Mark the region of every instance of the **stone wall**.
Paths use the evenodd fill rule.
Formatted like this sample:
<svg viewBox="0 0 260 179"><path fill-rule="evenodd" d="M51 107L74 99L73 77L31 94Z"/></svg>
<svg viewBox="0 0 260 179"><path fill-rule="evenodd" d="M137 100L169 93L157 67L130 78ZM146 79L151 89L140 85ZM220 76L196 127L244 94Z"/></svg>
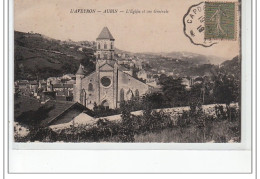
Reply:
<svg viewBox="0 0 260 179"><path fill-rule="evenodd" d="M129 95L127 95L127 93L129 94L129 91L131 91L135 97L138 90L139 96L141 96L148 92L149 90L149 85L146 84L134 78L128 74L127 74L123 72L119 71L118 74L118 98L120 101L120 92L123 88L124 92L124 96L125 100L129 100ZM120 102L119 100L118 102Z"/></svg>

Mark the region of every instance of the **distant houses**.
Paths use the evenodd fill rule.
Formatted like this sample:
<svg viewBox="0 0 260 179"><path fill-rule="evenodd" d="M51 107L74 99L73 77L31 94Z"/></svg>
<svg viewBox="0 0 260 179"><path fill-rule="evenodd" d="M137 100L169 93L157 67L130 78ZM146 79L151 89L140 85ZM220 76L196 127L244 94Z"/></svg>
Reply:
<svg viewBox="0 0 260 179"><path fill-rule="evenodd" d="M21 80L15 81L14 86L15 84L15 93L18 93L24 96L28 96L33 97L39 100L44 103L45 102L49 100L66 101L72 101L73 97L73 85L74 85L76 81L75 79L75 75L71 74L66 74L61 77L50 77L46 80L31 80L33 81L25 80Z"/></svg>

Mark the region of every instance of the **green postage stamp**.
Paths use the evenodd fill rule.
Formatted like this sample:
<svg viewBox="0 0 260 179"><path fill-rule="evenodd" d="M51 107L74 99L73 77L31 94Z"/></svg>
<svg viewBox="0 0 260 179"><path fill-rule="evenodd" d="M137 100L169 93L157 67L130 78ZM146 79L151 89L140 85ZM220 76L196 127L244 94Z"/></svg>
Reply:
<svg viewBox="0 0 260 179"><path fill-rule="evenodd" d="M233 2L205 2L205 39L217 39L234 40L236 37L236 16L235 3Z"/></svg>

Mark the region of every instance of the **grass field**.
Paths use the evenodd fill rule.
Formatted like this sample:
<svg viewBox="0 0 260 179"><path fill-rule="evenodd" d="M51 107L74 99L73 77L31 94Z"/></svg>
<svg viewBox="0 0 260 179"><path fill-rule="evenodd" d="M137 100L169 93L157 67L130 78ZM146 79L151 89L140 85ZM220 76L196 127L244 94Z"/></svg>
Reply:
<svg viewBox="0 0 260 179"><path fill-rule="evenodd" d="M230 122L226 120L224 121L213 122L211 127L206 129L207 130L200 129L195 126L191 126L183 128L178 127L170 129L166 129L159 132L147 133L136 135L134 137L134 141L138 143L144 142L167 143L199 143L212 142L217 143L236 142L240 142L240 121Z"/></svg>

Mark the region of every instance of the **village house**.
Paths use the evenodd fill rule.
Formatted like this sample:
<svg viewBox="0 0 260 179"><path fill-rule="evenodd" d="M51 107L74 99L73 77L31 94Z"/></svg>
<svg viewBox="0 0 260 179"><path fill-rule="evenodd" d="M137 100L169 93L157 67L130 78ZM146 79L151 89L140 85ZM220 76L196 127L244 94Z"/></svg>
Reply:
<svg viewBox="0 0 260 179"><path fill-rule="evenodd" d="M141 70L137 73L137 77L141 79L142 77L143 80L147 80L148 79L148 75L146 71L142 69L143 70Z"/></svg>
<svg viewBox="0 0 260 179"><path fill-rule="evenodd" d="M73 74L66 74L62 76L61 79L68 80L66 81L72 80L76 80L76 76Z"/></svg>
<svg viewBox="0 0 260 179"><path fill-rule="evenodd" d="M180 84L184 85L187 90L190 90L192 85L192 80L191 79L187 77L183 77L182 79L182 83Z"/></svg>
<svg viewBox="0 0 260 179"><path fill-rule="evenodd" d="M47 89L47 81L43 80L39 80L39 89L42 89L42 91L46 91Z"/></svg>
<svg viewBox="0 0 260 179"><path fill-rule="evenodd" d="M30 91L35 93L36 91L37 93L38 87L38 83L35 79L34 81L30 81L29 83L29 87Z"/></svg>
<svg viewBox="0 0 260 179"><path fill-rule="evenodd" d="M44 105L47 111L46 116L46 118L41 121L40 125L44 127L52 125L67 123L71 121L77 116L81 113L84 112L91 116L93 116L93 115L92 111L88 109L84 106L83 105L76 102L62 101L57 101L51 100L47 102Z"/></svg>
<svg viewBox="0 0 260 179"><path fill-rule="evenodd" d="M27 80L20 80L18 81L14 84L18 86L18 89L22 90L23 89L27 89L29 85L29 81Z"/></svg>

